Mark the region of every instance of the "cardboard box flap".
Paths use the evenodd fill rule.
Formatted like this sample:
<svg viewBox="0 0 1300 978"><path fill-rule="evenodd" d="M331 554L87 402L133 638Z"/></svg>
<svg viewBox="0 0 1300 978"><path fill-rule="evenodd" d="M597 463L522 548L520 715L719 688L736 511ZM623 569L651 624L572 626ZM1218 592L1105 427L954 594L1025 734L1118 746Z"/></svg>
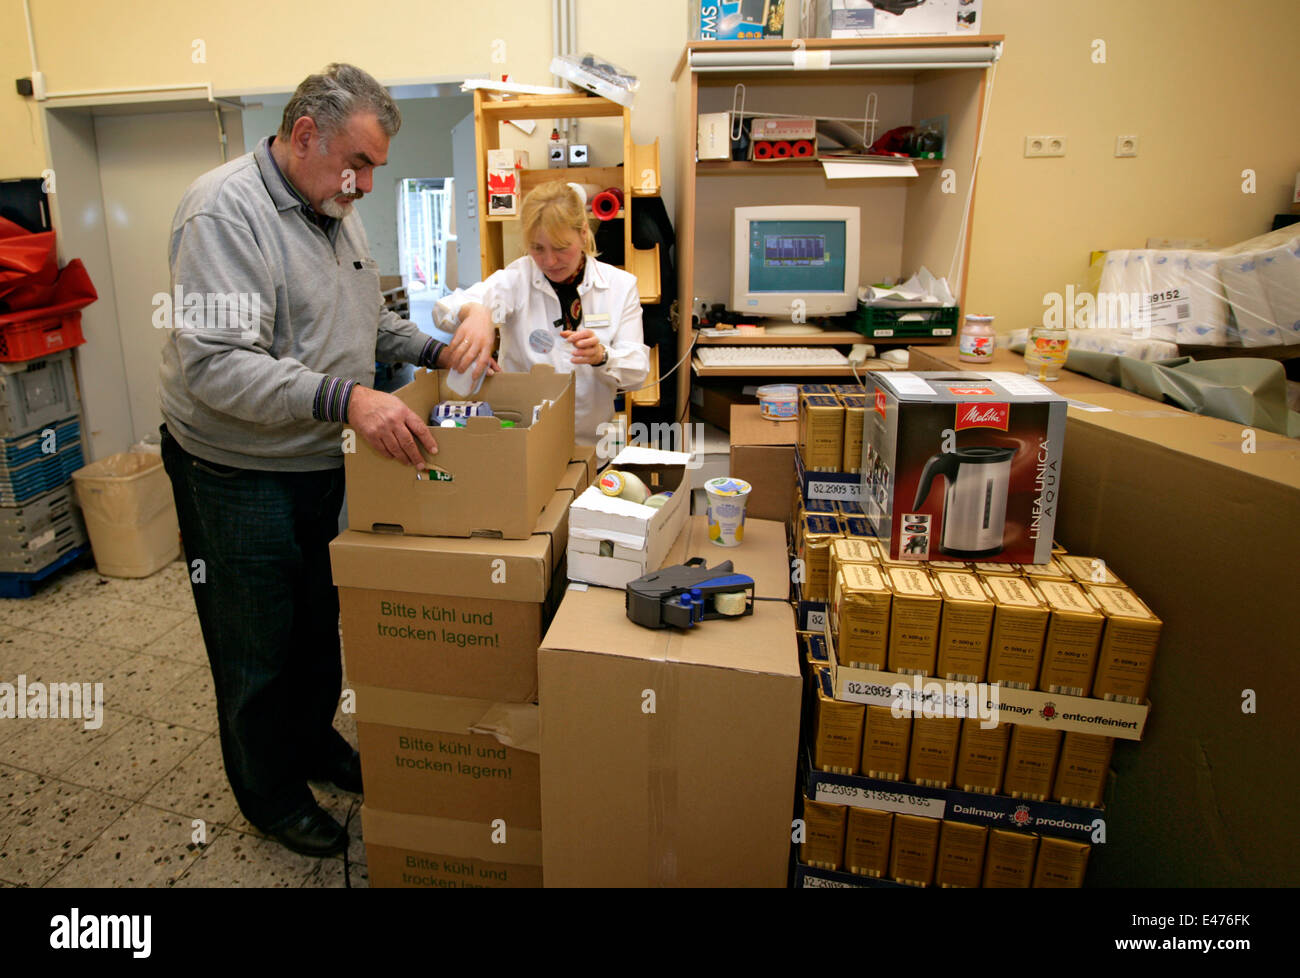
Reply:
<svg viewBox="0 0 1300 978"><path fill-rule="evenodd" d="M754 615L707 621L685 633L672 629L652 629L639 626L627 619L625 591L597 587L584 591L569 589L541 645L544 650L592 653L662 662L710 666L752 673L799 677L798 652L792 608L784 601L754 601Z"/></svg>
<svg viewBox="0 0 1300 978"><path fill-rule="evenodd" d="M573 495L570 489L557 490L542 512L532 537L520 540L418 536L345 530L330 543L330 558L335 586L534 602L544 601L557 556L563 552L568 540L567 514Z"/></svg>
<svg viewBox="0 0 1300 978"><path fill-rule="evenodd" d="M606 527L590 527L577 525L570 528L570 538L575 541L591 541L595 542L606 541L637 551L645 550L646 538L645 534L630 533ZM579 548L580 552L599 553L599 547L593 549L589 548Z"/></svg>
<svg viewBox="0 0 1300 978"><path fill-rule="evenodd" d="M493 863L508 863L540 866L542 862L541 830L511 826L504 842L494 841L492 826L482 823L389 812L363 805L361 811L363 836L367 845L376 845L441 855L474 858Z"/></svg>
<svg viewBox="0 0 1300 978"><path fill-rule="evenodd" d="M491 736L505 746L533 753L539 753L539 708L533 704L508 704L491 701L359 685L355 685L358 721L461 735L480 734Z"/></svg>

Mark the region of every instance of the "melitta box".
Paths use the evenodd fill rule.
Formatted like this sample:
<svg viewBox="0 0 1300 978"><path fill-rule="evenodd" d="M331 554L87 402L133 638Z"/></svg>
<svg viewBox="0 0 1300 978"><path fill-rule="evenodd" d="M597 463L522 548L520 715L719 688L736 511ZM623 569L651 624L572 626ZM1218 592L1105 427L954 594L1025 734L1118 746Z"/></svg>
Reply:
<svg viewBox="0 0 1300 978"><path fill-rule="evenodd" d="M402 462L381 456L356 431L345 430L355 449L344 453L349 525L353 530L390 531L416 535L466 537L479 535L527 540L565 471L574 445L574 378L547 365L534 365L530 373L498 373L486 378L475 398L491 405L495 417L469 417L464 428L430 428L439 450L428 459L430 470L422 473ZM428 419L437 403L461 398L447 387L448 371L419 371L412 382L394 393L419 417ZM516 427L503 429L500 420L514 420Z"/></svg>
<svg viewBox="0 0 1300 978"><path fill-rule="evenodd" d="M369 885L373 888L537 888L543 886L541 834L539 830L508 826L504 833L491 823L432 817L384 811L366 803L361 810L362 832L366 845Z"/></svg>
<svg viewBox="0 0 1300 978"><path fill-rule="evenodd" d="M863 509L891 559L945 559L1027 563L1045 563L1050 556L1056 516L1067 401L1030 378L1010 373L966 374L892 372L868 374L874 386L866 413L861 484Z"/></svg>
<svg viewBox="0 0 1300 978"><path fill-rule="evenodd" d="M567 568L569 579L619 588L659 567L690 516L687 467L691 455L630 446L619 452L601 479L613 479L612 470L636 476L652 494L672 492L671 498L658 509L624 498L606 495L598 485L587 487L570 507Z"/></svg>
<svg viewBox="0 0 1300 978"><path fill-rule="evenodd" d="M367 804L379 810L475 822L487 826L495 819L503 820L507 833L514 828L537 830L541 829L538 707L532 704L511 704L356 685L357 729Z"/></svg>
<svg viewBox="0 0 1300 978"><path fill-rule="evenodd" d="M566 487L554 491L529 540L461 539L344 531L329 545L333 579L338 588L343 646L349 681L365 685L509 702L532 701L537 691L537 650L550 614L557 602L556 581L563 582L562 564L567 536L567 512L585 468L576 462L566 470Z"/></svg>

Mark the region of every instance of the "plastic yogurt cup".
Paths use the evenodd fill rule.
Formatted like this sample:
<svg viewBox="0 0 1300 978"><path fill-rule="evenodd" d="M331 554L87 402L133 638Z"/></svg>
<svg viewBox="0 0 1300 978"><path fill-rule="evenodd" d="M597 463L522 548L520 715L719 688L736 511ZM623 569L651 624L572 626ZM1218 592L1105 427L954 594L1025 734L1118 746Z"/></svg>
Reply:
<svg viewBox="0 0 1300 978"><path fill-rule="evenodd" d="M706 481L705 488L708 500L707 521L709 540L721 546L738 546L743 539L746 502L752 488L748 482L730 477L720 477Z"/></svg>

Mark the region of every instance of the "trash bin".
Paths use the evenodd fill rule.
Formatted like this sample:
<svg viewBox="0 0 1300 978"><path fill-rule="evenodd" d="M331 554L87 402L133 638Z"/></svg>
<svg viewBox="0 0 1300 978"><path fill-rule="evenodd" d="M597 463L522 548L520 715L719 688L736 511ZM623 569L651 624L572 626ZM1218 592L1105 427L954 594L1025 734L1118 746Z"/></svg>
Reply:
<svg viewBox="0 0 1300 978"><path fill-rule="evenodd" d="M129 578L147 577L179 555L179 532L171 485L159 455L128 452L111 455L77 470L72 475L99 573L105 576Z"/></svg>

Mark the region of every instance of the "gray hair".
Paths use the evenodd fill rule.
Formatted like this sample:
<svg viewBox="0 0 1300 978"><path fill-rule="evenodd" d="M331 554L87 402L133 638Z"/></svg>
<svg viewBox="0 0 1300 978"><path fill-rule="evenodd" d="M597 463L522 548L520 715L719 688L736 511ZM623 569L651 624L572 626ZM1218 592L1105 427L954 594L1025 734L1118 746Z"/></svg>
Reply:
<svg viewBox="0 0 1300 978"><path fill-rule="evenodd" d="M353 114L359 111L373 112L386 135L391 138L400 130L401 116L396 103L386 89L364 70L346 63L331 63L319 73L310 75L300 83L284 110L278 138L288 141L295 123L302 117L311 117L322 134L322 142L342 130Z"/></svg>

